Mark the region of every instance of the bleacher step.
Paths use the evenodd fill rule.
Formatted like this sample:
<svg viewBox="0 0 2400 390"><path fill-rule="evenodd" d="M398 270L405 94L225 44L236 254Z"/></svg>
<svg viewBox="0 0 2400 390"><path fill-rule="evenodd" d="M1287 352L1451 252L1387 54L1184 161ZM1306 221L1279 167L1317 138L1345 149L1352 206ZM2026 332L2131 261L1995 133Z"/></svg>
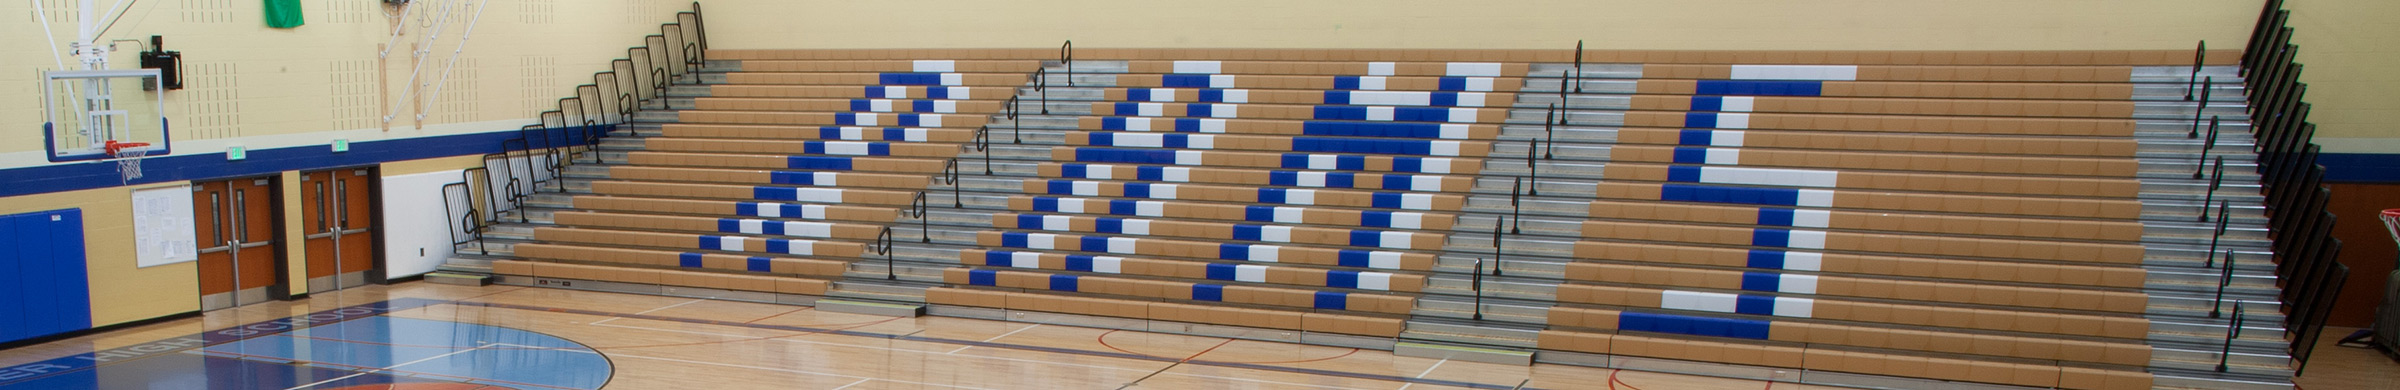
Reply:
<svg viewBox="0 0 2400 390"><path fill-rule="evenodd" d="M1406 330L1401 333L1401 339L1468 344L1493 347L1516 348L1538 348L1540 329L1535 326L1466 320L1444 320L1420 318L1409 321Z"/></svg>
<svg viewBox="0 0 2400 390"><path fill-rule="evenodd" d="M492 277L488 275L475 275L438 271L423 275L423 280L438 284L472 286L487 286L493 283Z"/></svg>
<svg viewBox="0 0 2400 390"><path fill-rule="evenodd" d="M906 304L875 302L841 299L821 299L816 301L816 308L820 311L872 315L894 317L917 317L925 314L925 306L920 304Z"/></svg>
<svg viewBox="0 0 2400 390"><path fill-rule="evenodd" d="M1531 365L1534 353L1527 351L1409 342L1398 342L1393 355L1434 359L1441 359L1527 366Z"/></svg>

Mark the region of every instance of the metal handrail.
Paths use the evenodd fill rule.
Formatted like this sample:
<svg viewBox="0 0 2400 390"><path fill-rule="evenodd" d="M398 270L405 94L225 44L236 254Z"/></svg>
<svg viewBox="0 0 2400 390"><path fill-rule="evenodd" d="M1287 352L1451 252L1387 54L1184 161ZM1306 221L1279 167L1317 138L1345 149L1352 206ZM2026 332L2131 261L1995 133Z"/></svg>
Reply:
<svg viewBox="0 0 2400 390"><path fill-rule="evenodd" d="M1564 121L1559 110L1560 106L1565 105L1566 101L1563 101L1549 105L1547 115L1544 126L1544 140L1550 143L1551 148L1544 151L1544 159L1554 159L1555 139L1554 140L1555 126L1564 124Z"/></svg>
<svg viewBox="0 0 2400 390"><path fill-rule="evenodd" d="M1528 182L1526 189L1526 195L1539 196L1538 189L1538 165L1533 154L1534 150L1539 149L1541 140L1537 139L1528 139L1528 146L1525 161L1528 172L1526 178Z"/></svg>
<svg viewBox="0 0 2400 390"><path fill-rule="evenodd" d="M1492 275L1497 276L1502 275L1502 259L1504 255L1504 243L1500 227L1508 223L1496 220L1492 235L1492 242L1494 249L1492 260L1493 266Z"/></svg>
<svg viewBox="0 0 2400 390"><path fill-rule="evenodd" d="M688 63L689 59L686 52L679 50L683 47L678 43L686 43L679 24L670 22L660 25L660 42L669 54L667 58L669 64L681 64ZM681 75L690 73L681 67L670 66L670 75Z"/></svg>
<svg viewBox="0 0 2400 390"><path fill-rule="evenodd" d="M692 4L692 11L687 12L693 16L693 23L696 39L704 53L708 47L707 42L704 15L700 2L694 1Z"/></svg>
<svg viewBox="0 0 2400 390"><path fill-rule="evenodd" d="M887 263L887 280L896 280L896 259L892 256L894 243L893 232L890 226L882 227L875 244L871 245L869 249L884 256Z"/></svg>
<svg viewBox="0 0 2400 390"><path fill-rule="evenodd" d="M2218 372L2227 372L2229 368L2230 352L2234 342L2239 336L2246 322L2243 315L2244 310L2241 300L2236 300L2230 325L2224 340L2223 348L2220 353L2220 363L2214 368Z"/></svg>
<svg viewBox="0 0 2400 390"><path fill-rule="evenodd" d="M1523 190L1525 186L1524 178L1515 178L1512 183L1512 187L1509 201L1512 208L1511 217L1515 219L1516 223L1510 226L1510 234L1521 234L1521 215Z"/></svg>
<svg viewBox="0 0 2400 390"><path fill-rule="evenodd" d="M2221 117L2212 116L2209 123L2207 135L2201 152L2195 162L2196 168L2192 179L2201 179L2206 169L2205 164L2217 141Z"/></svg>
<svg viewBox="0 0 2400 390"><path fill-rule="evenodd" d="M972 145L972 150L981 154L983 158L984 174L988 176L994 174L992 166L990 148L990 129L986 125L979 128L974 134ZM962 145L962 148L969 147L966 145Z"/></svg>
<svg viewBox="0 0 2400 390"><path fill-rule="evenodd" d="M2200 222L2208 222L2209 217L2205 210L2205 205L2213 201L2214 193L2222 186L2225 163L2223 156L2218 156L2215 162L2214 169L2214 175L2211 177L2209 186L2204 196L2203 209L2198 217Z"/></svg>
<svg viewBox="0 0 2400 390"><path fill-rule="evenodd" d="M1007 102L1005 106L1005 118L1011 120L1013 144L1022 144L1021 130L1022 126L1019 120L1021 110L1018 107L1019 99L1013 95ZM1039 88L1037 83L1037 89Z"/></svg>
<svg viewBox="0 0 2400 390"><path fill-rule="evenodd" d="M926 191L918 191L911 202L910 208L904 211L903 216L907 216L916 218L920 221L921 235L921 243L931 243L930 235L929 208Z"/></svg>
<svg viewBox="0 0 2400 390"><path fill-rule="evenodd" d="M1471 277L1472 289L1474 297L1473 319L1478 320L1483 320L1482 308L1483 277L1484 259L1478 257L1474 263L1475 271Z"/></svg>
<svg viewBox="0 0 2400 390"><path fill-rule="evenodd" d="M2214 253L2219 248L2220 242L2228 227L2228 221L2226 221L2229 209L2229 201L2220 201L2217 216L2218 220L2215 228L2210 240L2208 261L2204 264L2204 267L2214 267ZM2205 204L2202 213L2206 214Z"/></svg>
<svg viewBox="0 0 2400 390"><path fill-rule="evenodd" d="M2222 305L2225 291L2229 287L2236 266L2235 251L2231 249L2227 249L2224 253L2225 259L2225 265L2221 273L2220 280L2215 293L2215 297L2212 301L2212 310L2209 315L2211 319L2220 317L2222 310ZM2240 310L2237 304L2237 310Z"/></svg>
<svg viewBox="0 0 2400 390"><path fill-rule="evenodd" d="M2212 89L2204 88L2200 91L2201 100L2198 103L2192 122L2192 131L2186 138L2198 138L2200 126L2200 119L2204 115L2213 91ZM2207 78L2208 82L2213 85L2213 76Z"/></svg>
<svg viewBox="0 0 2400 390"><path fill-rule="evenodd" d="M447 232L450 238L452 247L469 242L481 242L480 225L474 207L470 204L465 213L461 214L452 209L453 199L451 189L455 187L459 189L461 200L473 202L473 188L469 185L470 181L462 180L461 182L445 184L442 188L444 200L445 219L450 225ZM446 217L457 214L461 217L454 220ZM462 170L462 177L470 176ZM483 247L479 244L479 251Z"/></svg>
<svg viewBox="0 0 2400 390"><path fill-rule="evenodd" d="M937 178L938 184L945 184L951 186L953 191L954 208L958 208L963 209L963 190L960 184L959 158L952 158L946 162L941 176ZM962 154L967 146L961 144Z"/></svg>
<svg viewBox="0 0 2400 390"><path fill-rule="evenodd" d="M1584 47L1584 41L1579 39L1575 50L1573 71L1575 83L1574 93L1583 93L1583 88L1584 82L1583 78ZM1561 104L1566 103L1562 100Z"/></svg>
<svg viewBox="0 0 2400 390"><path fill-rule="evenodd" d="M1067 75L1067 80L1070 87L1076 86L1074 80L1073 55L1072 40L1066 40L1061 47L1061 64L1066 69Z"/></svg>
<svg viewBox="0 0 2400 390"><path fill-rule="evenodd" d="M2195 53L2195 61L2192 69L2190 82L2199 82L2199 74L2204 63L2205 59L2206 44L2205 40L2200 40ZM2193 100L2193 94L2192 87L2197 87L2206 88L2200 84L2192 84L2187 88L2187 92L2184 100L2188 101Z"/></svg>

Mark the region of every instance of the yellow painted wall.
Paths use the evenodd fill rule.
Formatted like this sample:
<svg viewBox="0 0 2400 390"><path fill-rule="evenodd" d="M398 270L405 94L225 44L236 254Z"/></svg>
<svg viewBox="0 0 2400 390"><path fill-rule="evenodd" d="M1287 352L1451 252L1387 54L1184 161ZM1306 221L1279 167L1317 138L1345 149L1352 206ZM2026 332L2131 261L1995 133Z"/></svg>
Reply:
<svg viewBox="0 0 2400 390"><path fill-rule="evenodd" d="M308 253L305 235L310 233L303 224L305 204L301 190L305 188L298 171L287 171L279 175L280 193L281 223L283 227L280 249L286 258L287 289L286 293L294 295L308 293L307 275Z"/></svg>
<svg viewBox="0 0 2400 390"><path fill-rule="evenodd" d="M188 262L143 268L136 267L130 197L133 187L111 188L0 198L0 215L78 207L83 212L87 269L89 275L94 327L146 319L198 310L197 262ZM185 186L183 182L140 186L145 188Z"/></svg>
<svg viewBox="0 0 2400 390"><path fill-rule="evenodd" d="M1250 0L1168 1L1164 0L920 1L744 1L707 1L713 48L988 48L1055 47L1068 38L1085 47L1172 48L1430 48L1569 49L1581 38L1593 49L1756 50L1956 50L2187 49L2202 39L2237 46L2246 39L2261 4L2254 0L1678 0L1560 0L1489 2L1445 0L1350 0L1328 1Z"/></svg>
<svg viewBox="0 0 2400 390"><path fill-rule="evenodd" d="M385 8L379 0L305 2L306 25L295 29L266 28L259 1L138 1L102 39L147 39L151 35L164 35L168 49L182 51L187 89L168 92L167 115L172 119L179 154L222 152L225 145L276 146L301 141L319 145L336 137L359 141L512 129L530 122L535 113L556 108L555 99L572 95L572 86L592 82L592 75L671 19L674 12L690 8L687 0L614 0L601 2L530 0L488 2L448 77L440 76L476 10L462 7L447 14L453 23L427 51L417 83L443 85L419 131L414 104L400 104L391 132L384 132L381 117L399 98L417 62L410 50L444 14L423 8L408 11L404 35L389 56L379 58L379 46L389 42L399 8ZM32 1L0 1L0 14L11 15L0 27L0 62L0 91L39 90L38 72L58 68L39 22L46 19L59 42L75 39L76 10L47 7L76 2L47 0L38 20ZM40 164L41 135L34 131L0 131L0 169ZM35 129L41 124L41 105L34 95L0 99L0 129ZM137 42L115 43L114 68L137 68ZM431 92L428 85L407 93L421 98ZM77 60L69 55L64 62L74 68ZM476 125L445 128L448 123Z"/></svg>
<svg viewBox="0 0 2400 390"><path fill-rule="evenodd" d="M2400 44L2400 18L2400 2L2388 0L2288 0L2286 6L2293 12L2289 24L2295 29L2293 41L2302 48L2295 61L2307 65L2300 79L2311 87L2304 99L2313 105L2309 119L2319 126L2315 137L2326 153L2367 153L2400 154Z"/></svg>

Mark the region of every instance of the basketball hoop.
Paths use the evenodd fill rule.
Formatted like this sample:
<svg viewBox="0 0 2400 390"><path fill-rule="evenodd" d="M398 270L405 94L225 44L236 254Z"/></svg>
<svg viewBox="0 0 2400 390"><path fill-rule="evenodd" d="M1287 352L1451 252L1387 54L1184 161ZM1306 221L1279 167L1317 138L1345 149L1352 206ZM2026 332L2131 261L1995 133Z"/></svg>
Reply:
<svg viewBox="0 0 2400 390"><path fill-rule="evenodd" d="M110 140L105 143L104 148L106 153L117 162L121 175L121 184L125 184L134 179L142 178L141 162L148 152L149 143L131 142L121 142Z"/></svg>
<svg viewBox="0 0 2400 390"><path fill-rule="evenodd" d="M2400 209L2388 209L2382 211L2379 216L2387 228L2387 231L2390 232L2395 243L2400 243Z"/></svg>

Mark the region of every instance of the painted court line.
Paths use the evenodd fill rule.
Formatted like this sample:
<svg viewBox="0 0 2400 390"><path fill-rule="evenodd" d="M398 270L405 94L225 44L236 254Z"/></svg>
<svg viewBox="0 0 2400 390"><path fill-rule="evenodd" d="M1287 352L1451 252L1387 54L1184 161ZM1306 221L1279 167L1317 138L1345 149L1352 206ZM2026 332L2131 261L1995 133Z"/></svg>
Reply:
<svg viewBox="0 0 2400 390"><path fill-rule="evenodd" d="M682 359L669 358L622 354L609 355L613 357L620 357L655 360L694 364L736 368L740 368L791 373L882 381L908 384L968 389L987 389L985 388L911 381L865 377L850 375L791 369L698 361Z"/></svg>
<svg viewBox="0 0 2400 390"><path fill-rule="evenodd" d="M1150 370L1057 362L982 355L953 355L960 357L1062 366L1085 368L1146 372ZM836 343L811 341L783 338L771 340L783 342L838 347L844 347L895 352L934 354L928 351ZM753 337L745 335L669 329L609 324L593 324L598 326L678 333L696 334L729 337Z"/></svg>
<svg viewBox="0 0 2400 390"><path fill-rule="evenodd" d="M1353 390L1368 390L1363 388L1328 385L1298 383L1222 376L1192 374L1168 372L1160 374L1164 375L1192 377L1269 384L1284 386L1296 386L1334 389Z"/></svg>
<svg viewBox="0 0 2400 390"><path fill-rule="evenodd" d="M395 372L393 369L414 364L430 361L447 357L482 350L490 345L486 345L427 357L420 359L375 369L361 370L354 374L288 388L284 390L293 390L309 388L329 383L345 380L378 372Z"/></svg>
<svg viewBox="0 0 2400 390"><path fill-rule="evenodd" d="M707 300L705 299L693 299L693 300L666 306L651 309L635 313L635 315L646 315L655 312L700 302ZM598 324L621 319L620 317L613 317L594 322L593 324Z"/></svg>
<svg viewBox="0 0 2400 390"><path fill-rule="evenodd" d="M869 381L872 379L860 379L860 380L832 389L833 390L839 390L846 389Z"/></svg>
<svg viewBox="0 0 2400 390"><path fill-rule="evenodd" d="M980 342L990 342L1034 328L1042 325L1043 324L1036 323L996 336L982 340ZM963 346L957 349L944 353L947 354L956 354L956 353L974 347L971 345L967 346Z"/></svg>
<svg viewBox="0 0 2400 390"><path fill-rule="evenodd" d="M1414 377L1412 378L1421 379L1428 375L1435 370L1448 361L1449 359L1445 358L1430 366L1422 372ZM1405 390L1412 386L1415 383L1406 383L1397 390Z"/></svg>
<svg viewBox="0 0 2400 390"><path fill-rule="evenodd" d="M571 314L600 317L623 317L650 320L815 333L966 345L1077 355L1121 358L1165 362L1177 362L1172 358L1162 358L1131 354L1012 344L916 336L900 336L868 332L793 326L756 324L647 315L616 313L592 310L480 302L449 302L455 305L513 309L538 312ZM1486 389L1512 389L1513 385L1503 385L1403 377L1330 370L1231 362L1189 361L1191 364L1360 379L1413 383L1425 383L1445 386Z"/></svg>

